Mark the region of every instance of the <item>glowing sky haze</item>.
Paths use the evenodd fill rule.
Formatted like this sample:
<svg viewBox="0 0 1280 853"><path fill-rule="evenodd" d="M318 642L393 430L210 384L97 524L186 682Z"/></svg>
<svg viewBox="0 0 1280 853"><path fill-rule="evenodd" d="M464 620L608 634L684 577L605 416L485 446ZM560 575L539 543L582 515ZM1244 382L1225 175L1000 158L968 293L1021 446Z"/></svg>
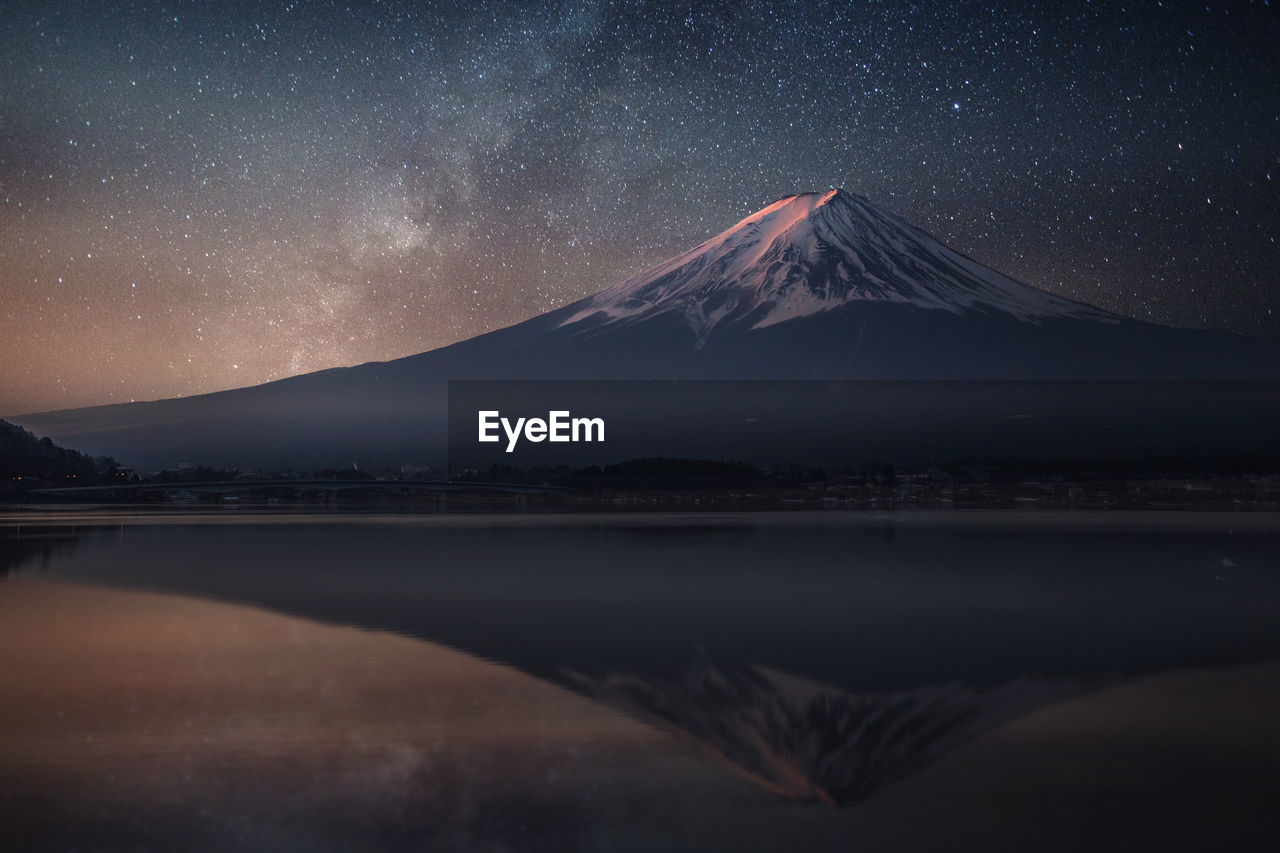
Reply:
<svg viewBox="0 0 1280 853"><path fill-rule="evenodd" d="M839 186L906 218L987 265L1034 285L1140 319L1279 337L1280 127L1280 13L1271 3L813 3L501 3L7 3L0 26L0 413L186 395L432 349L570 303L688 248L784 195Z"/></svg>

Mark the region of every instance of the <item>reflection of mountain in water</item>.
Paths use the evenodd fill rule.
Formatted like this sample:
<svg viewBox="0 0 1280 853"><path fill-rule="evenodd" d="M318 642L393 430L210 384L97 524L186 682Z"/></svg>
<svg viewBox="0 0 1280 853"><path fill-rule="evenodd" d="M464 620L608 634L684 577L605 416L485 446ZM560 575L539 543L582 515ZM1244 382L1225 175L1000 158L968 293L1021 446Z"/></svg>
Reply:
<svg viewBox="0 0 1280 853"><path fill-rule="evenodd" d="M1093 516L1004 515L977 523L932 515L886 529L886 516L801 515L776 517L564 517L396 519L195 516L152 524L105 520L81 549L54 557L50 573L59 578L198 596L429 640L579 691L622 711L693 739L788 799L857 803L976 736L1037 707L1121 677L1280 660L1280 593L1274 517L1134 516L1107 524ZM699 647L715 662L688 663Z"/></svg>
<svg viewBox="0 0 1280 853"><path fill-rule="evenodd" d="M1063 684L1022 679L991 690L977 691L958 685L882 693L855 694L840 688L756 666L720 670L701 654L679 683L641 675L606 674L595 678L575 671L566 674L571 686L589 696L658 727L686 735L787 801L845 806L865 801L884 787L924 767L966 741L1045 704L1081 691Z"/></svg>

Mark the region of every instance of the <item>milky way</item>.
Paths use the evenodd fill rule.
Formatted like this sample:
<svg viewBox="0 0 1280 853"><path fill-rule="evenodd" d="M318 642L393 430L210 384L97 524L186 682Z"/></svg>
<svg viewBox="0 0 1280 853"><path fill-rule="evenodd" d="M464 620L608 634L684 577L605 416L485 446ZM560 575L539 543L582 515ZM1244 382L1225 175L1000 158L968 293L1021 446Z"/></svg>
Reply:
<svg viewBox="0 0 1280 853"><path fill-rule="evenodd" d="M567 304L693 245L783 195L840 186L920 225L964 253L1030 284L1142 319L1280 337L1280 199L1275 178L1280 167L1280 14L1270 4L947 3L645 4L176 3L152 4L7 4L0 28L0 413L185 395L431 349Z"/></svg>

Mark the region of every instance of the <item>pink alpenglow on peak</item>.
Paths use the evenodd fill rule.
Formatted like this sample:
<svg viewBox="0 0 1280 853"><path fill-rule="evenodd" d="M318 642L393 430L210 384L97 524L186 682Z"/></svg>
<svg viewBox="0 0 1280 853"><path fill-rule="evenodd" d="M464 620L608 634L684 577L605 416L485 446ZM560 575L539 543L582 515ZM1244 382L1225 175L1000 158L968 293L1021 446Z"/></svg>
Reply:
<svg viewBox="0 0 1280 853"><path fill-rule="evenodd" d="M192 458L227 467L328 467L337 459L358 458L365 465L399 465L406 459L439 459L445 455L447 392L450 380L873 380L989 382L1062 380L1088 384L1111 380L1280 380L1280 342L1210 330L1172 328L1121 316L1050 294L987 268L856 195L835 190L780 199L683 254L587 298L506 328L417 355L297 376L260 386L183 399L10 417L23 427L83 451L113 456L132 467L154 470ZM1206 457L1250 446L1234 429L1265 429L1274 419L1265 393L1221 404L1233 429L1197 428ZM897 416L866 413L883 419L885 441L898 441ZM1025 411L1014 396L976 408L1006 407L1010 416ZM792 458L804 442L793 442L773 459ZM901 439L919 451L919 435L909 431ZM1143 426L1143 448L1153 446L1149 427ZM304 442L295 427L308 423Z"/></svg>
<svg viewBox="0 0 1280 853"><path fill-rule="evenodd" d="M954 313L998 313L1033 322L1057 316L1114 323L1120 319L1105 311L1044 292L996 272L951 249L918 228L848 192L833 189L823 193L806 193L780 199L698 246L590 298L560 324L564 326L589 321L594 325L628 323L673 311L682 313L701 342L713 329L727 325L756 329L831 310L854 302L883 302Z"/></svg>

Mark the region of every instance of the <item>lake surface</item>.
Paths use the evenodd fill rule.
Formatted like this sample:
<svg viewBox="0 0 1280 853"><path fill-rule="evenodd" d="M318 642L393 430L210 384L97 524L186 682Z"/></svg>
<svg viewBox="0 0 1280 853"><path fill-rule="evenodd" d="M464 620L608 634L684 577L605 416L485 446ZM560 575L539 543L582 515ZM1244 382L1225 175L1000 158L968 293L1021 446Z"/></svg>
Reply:
<svg viewBox="0 0 1280 853"><path fill-rule="evenodd" d="M0 515L0 848L29 850L990 850L1280 850L1280 519L1274 515L1169 513L848 513L629 515L405 515L25 507Z"/></svg>

